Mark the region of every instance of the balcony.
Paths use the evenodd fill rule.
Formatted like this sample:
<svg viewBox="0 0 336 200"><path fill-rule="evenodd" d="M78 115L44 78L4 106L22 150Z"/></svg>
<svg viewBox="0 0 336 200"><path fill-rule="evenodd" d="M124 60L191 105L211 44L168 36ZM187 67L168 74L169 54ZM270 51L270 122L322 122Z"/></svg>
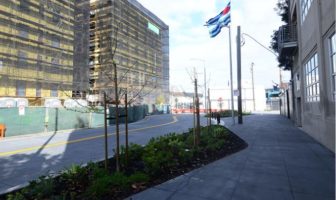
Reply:
<svg viewBox="0 0 336 200"><path fill-rule="evenodd" d="M284 25L279 28L278 37L278 52L280 56L283 55L291 55L298 45L297 38L297 29L296 25Z"/></svg>

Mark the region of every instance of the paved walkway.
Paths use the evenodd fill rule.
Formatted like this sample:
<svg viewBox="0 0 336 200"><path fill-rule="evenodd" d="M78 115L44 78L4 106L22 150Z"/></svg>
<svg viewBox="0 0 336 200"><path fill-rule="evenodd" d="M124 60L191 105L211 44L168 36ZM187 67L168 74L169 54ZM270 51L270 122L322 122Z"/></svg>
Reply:
<svg viewBox="0 0 336 200"><path fill-rule="evenodd" d="M276 114L258 114L244 117L244 125L228 126L231 130L246 141L250 145L246 149L237 153L190 172L186 174L137 194L126 199L139 200L149 200L153 199L158 200L335 200L335 154L331 152L316 142L309 136L294 126L292 122L285 118ZM227 125L231 123L231 118L225 120Z"/></svg>

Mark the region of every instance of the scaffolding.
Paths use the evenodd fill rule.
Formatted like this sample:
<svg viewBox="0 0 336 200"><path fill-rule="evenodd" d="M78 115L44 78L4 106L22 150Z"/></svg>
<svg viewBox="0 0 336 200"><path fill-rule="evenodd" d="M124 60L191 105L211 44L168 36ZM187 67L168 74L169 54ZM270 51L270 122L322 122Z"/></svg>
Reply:
<svg viewBox="0 0 336 200"><path fill-rule="evenodd" d="M74 71L77 66L74 66L74 46L76 46L74 38L75 16L75 11L76 5L84 1L63 0L62 2L54 0L10 0L6 1L0 1L0 8L3 12L0 15L0 97L24 97L29 99L31 105L40 104L44 104L39 100L50 97L64 99L71 95L76 81L74 77Z"/></svg>
<svg viewBox="0 0 336 200"><path fill-rule="evenodd" d="M168 27L158 18L136 1L114 0L103 0L91 2L90 25L90 86L93 91L106 90L113 88L113 82L108 79L107 73L112 72L109 69L114 62L117 65L120 87L126 89L130 92L129 96L138 94L140 90L147 95L138 102L154 103L157 97L164 92L164 88L164 84L168 84L165 88L169 88L169 82L164 80L170 77L163 73L169 73L169 70L163 70L169 68L169 48Z"/></svg>

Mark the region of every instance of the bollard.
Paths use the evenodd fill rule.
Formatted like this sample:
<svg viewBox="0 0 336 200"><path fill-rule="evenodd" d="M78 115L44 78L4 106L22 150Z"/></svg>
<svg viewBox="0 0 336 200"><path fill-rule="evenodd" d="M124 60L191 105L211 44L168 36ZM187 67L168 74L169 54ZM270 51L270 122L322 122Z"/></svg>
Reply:
<svg viewBox="0 0 336 200"><path fill-rule="evenodd" d="M0 138L4 138L5 136L6 127L5 124L0 124Z"/></svg>

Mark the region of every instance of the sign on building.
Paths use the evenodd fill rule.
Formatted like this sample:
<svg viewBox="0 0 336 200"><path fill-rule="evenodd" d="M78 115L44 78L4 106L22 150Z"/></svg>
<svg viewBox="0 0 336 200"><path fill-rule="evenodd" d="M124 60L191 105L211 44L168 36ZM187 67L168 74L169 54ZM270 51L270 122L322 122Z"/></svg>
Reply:
<svg viewBox="0 0 336 200"><path fill-rule="evenodd" d="M159 35L160 31L158 27L153 24L149 22L148 23L148 29L152 31L158 35Z"/></svg>

